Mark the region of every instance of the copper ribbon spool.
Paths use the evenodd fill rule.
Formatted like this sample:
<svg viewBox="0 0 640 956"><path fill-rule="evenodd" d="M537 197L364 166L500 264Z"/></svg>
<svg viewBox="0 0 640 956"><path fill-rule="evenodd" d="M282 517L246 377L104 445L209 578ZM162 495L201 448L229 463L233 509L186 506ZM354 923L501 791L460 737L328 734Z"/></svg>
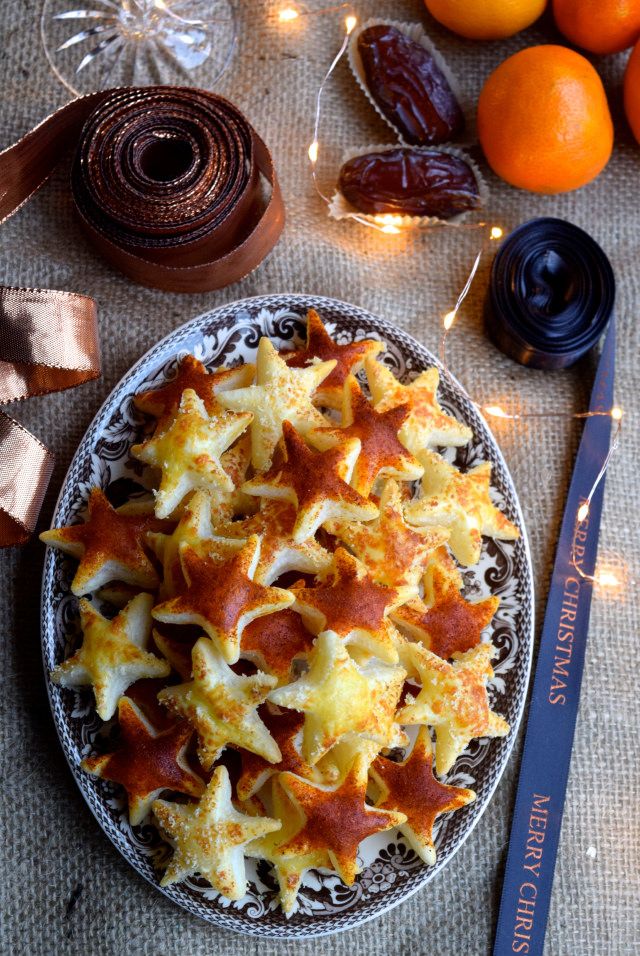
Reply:
<svg viewBox="0 0 640 956"><path fill-rule="evenodd" d="M159 86L100 91L73 101L52 114L19 141L0 154L0 223L16 212L46 180L71 142L78 142L71 178L72 193L82 227L101 254L115 267L139 284L174 292L200 292L221 288L251 273L274 246L284 227L284 206L269 150L241 112L227 100L203 90ZM18 290L0 289L0 404L76 385L99 375L95 302L87 297L47 290ZM0 546L23 542L34 528L52 467L52 455L15 421L0 413ZM261 175L270 185L270 195L264 199Z"/></svg>

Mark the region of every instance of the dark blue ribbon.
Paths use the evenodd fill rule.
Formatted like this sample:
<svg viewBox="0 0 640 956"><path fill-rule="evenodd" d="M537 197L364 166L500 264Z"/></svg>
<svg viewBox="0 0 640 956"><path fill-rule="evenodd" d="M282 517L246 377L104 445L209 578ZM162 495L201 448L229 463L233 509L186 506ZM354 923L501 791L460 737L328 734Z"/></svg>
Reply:
<svg viewBox="0 0 640 956"><path fill-rule="evenodd" d="M500 349L516 361L534 368L555 369L571 365L593 348L602 337L612 312L615 292L614 275L608 259L600 247L588 233L568 221L545 217L526 222L511 233L502 244L494 260L485 312L487 330L491 338Z"/></svg>
<svg viewBox="0 0 640 956"><path fill-rule="evenodd" d="M591 490L608 451L611 434L611 417L607 415L586 419L565 508L539 650L529 711L493 955L519 954L542 956L578 706L587 638L593 584L577 573L573 559L576 512ZM594 573L604 489L603 480L592 497L588 519L579 526L575 543L575 561L586 576ZM615 325L611 321L597 369L589 410L608 411L612 408L615 361Z"/></svg>

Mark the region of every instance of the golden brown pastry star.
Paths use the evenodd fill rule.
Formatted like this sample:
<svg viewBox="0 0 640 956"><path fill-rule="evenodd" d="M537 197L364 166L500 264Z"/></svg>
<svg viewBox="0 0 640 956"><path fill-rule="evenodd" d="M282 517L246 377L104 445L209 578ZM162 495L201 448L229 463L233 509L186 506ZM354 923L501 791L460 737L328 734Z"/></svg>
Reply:
<svg viewBox="0 0 640 956"><path fill-rule="evenodd" d="M339 876L348 885L352 884L358 871L357 852L362 841L372 834L403 824L406 819L404 813L371 808L365 802L367 786L367 764L363 755L358 755L343 781L334 790L312 784L290 773L282 773L278 780L284 791L303 816L304 821L294 836L278 847L283 855L295 856L316 853L321 857L326 853Z"/></svg>
<svg viewBox="0 0 640 956"><path fill-rule="evenodd" d="M152 514L141 515L121 514L112 507L102 490L94 486L90 492L87 516L84 523L47 531L39 535L42 541L75 557L80 561L70 589L78 597L96 590L108 582L116 580L144 589L158 587L158 576L144 548L145 535L157 522Z"/></svg>
<svg viewBox="0 0 640 956"><path fill-rule="evenodd" d="M374 761L368 772L381 792L373 805L378 809L401 812L406 816L406 822L400 825L400 831L420 858L429 865L434 865L437 859L433 839L433 827L436 819L440 814L461 808L476 799L473 790L442 784L434 777L432 766L433 760L431 740L427 728L421 727L410 756L399 764L380 755Z"/></svg>
<svg viewBox="0 0 640 956"><path fill-rule="evenodd" d="M318 404L339 409L342 399L342 391L345 380L350 373L356 374L362 367L367 357L373 358L384 349L384 344L376 340L366 339L345 344L337 344L331 337L315 309L309 309L307 316L307 336L305 346L294 351L281 352L281 356L290 367L302 368L308 365L314 360L336 360L335 367L317 390L314 399Z"/></svg>
<svg viewBox="0 0 640 956"><path fill-rule="evenodd" d="M288 771L317 782L322 782L322 775L303 759L300 749L304 719L303 715L294 711L283 710L279 713L272 712L265 708L260 709L261 718L280 749L282 759L274 764L268 762L258 755L245 750L240 751L242 769L237 785L237 793L240 800L247 800L257 793L273 774Z"/></svg>
<svg viewBox="0 0 640 956"><path fill-rule="evenodd" d="M85 758L81 765L84 770L103 779L109 780L124 786L128 797L130 823L134 825L140 824L149 811L152 803L165 790L177 791L196 798L201 796L205 786L203 781L191 771L186 761L185 752L194 729L186 722L182 721L160 732L154 729L133 701L123 696L118 703L118 718L121 737L120 744L113 753Z"/></svg>
<svg viewBox="0 0 640 956"><path fill-rule="evenodd" d="M177 596L155 607L152 612L155 619L169 624L195 624L201 626L220 650L228 663L235 663L240 656L241 638L244 627L255 618L282 610L294 601L293 594L286 590L259 584L252 579L259 559L260 539L253 534L241 550L229 556L213 543L201 554L187 544L181 544L180 551L182 568L188 587Z"/></svg>
<svg viewBox="0 0 640 956"><path fill-rule="evenodd" d="M290 679L294 660L306 657L311 649L314 637L304 625L300 616L289 607L273 614L253 620L244 629L242 637L242 656L252 661L264 671L276 677L279 685L288 683Z"/></svg>

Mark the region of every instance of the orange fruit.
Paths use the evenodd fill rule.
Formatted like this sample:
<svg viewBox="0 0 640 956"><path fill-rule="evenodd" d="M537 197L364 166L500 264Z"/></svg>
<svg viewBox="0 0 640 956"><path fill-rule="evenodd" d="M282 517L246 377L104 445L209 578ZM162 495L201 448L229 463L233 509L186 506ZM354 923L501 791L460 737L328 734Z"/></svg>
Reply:
<svg viewBox="0 0 640 956"><path fill-rule="evenodd" d="M547 0L425 0L425 5L433 17L440 23L454 32L466 38L484 40L499 39L513 35L533 23L543 13Z"/></svg>
<svg viewBox="0 0 640 956"><path fill-rule="evenodd" d="M565 47L554 45L542 45L525 49L508 58L488 77L481 92L478 104L478 136L488 163L499 176L514 186L542 193L556 193L579 188L597 176L609 160L613 144L613 126L604 88L596 70L582 55Z"/></svg>
<svg viewBox="0 0 640 956"><path fill-rule="evenodd" d="M570 42L595 54L608 54L621 51L633 45L640 35L640 0L553 0L553 10L557 27Z"/></svg>
<svg viewBox="0 0 640 956"><path fill-rule="evenodd" d="M636 140L640 141L640 42L637 43L629 59L624 78L624 105L626 116Z"/></svg>

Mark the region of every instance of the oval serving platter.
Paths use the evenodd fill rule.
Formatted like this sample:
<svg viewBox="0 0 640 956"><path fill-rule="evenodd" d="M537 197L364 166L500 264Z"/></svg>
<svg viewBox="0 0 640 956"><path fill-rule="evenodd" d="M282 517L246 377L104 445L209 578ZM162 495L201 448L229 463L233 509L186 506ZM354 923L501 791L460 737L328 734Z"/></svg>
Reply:
<svg viewBox="0 0 640 956"><path fill-rule="evenodd" d="M442 374L439 397L444 408L472 427L474 438L465 448L449 450L448 457L465 470L481 460L492 461L492 495L495 502L523 531L519 542L484 541L480 564L464 572L465 594L475 597L496 593L502 600L492 625L492 639L496 647L495 677L489 688L491 707L511 723L511 733L505 738L474 740L447 775L446 782L476 790L477 800L455 813L440 817L435 826L437 861L434 867L425 866L394 830L372 836L363 843L359 857L362 868L353 886L347 888L333 872L313 871L306 875L295 912L287 919L277 905L278 886L267 862L247 860L248 894L239 902L224 901L206 882L194 877L160 891L190 912L230 930L276 938L307 937L341 931L382 914L424 886L443 869L481 817L505 768L524 706L533 645L533 583L527 540L516 492L501 453L484 420L453 378ZM80 521L91 486L127 488L144 480L141 464L130 457L129 449L144 433L145 419L132 405L135 392L162 383L175 373L177 356L190 352L210 367L254 360L260 335L268 335L280 348L302 342L307 308L315 307L339 343L367 337L381 338L388 345L381 357L401 380L408 381L431 364L442 368L434 356L407 333L359 308L331 299L305 295L283 294L247 299L217 308L181 326L150 350L121 380L97 414L75 454L61 490L52 523L57 527ZM81 759L96 749L93 742L114 732L97 717L90 687L72 691L56 687L47 679L52 668L72 652L79 642L77 601L69 591L74 562L60 552L48 548L44 569L42 599L42 651L52 712L61 744L80 790L107 836L134 868L159 889L161 873L171 851L150 823L131 828L122 789L79 770Z"/></svg>

